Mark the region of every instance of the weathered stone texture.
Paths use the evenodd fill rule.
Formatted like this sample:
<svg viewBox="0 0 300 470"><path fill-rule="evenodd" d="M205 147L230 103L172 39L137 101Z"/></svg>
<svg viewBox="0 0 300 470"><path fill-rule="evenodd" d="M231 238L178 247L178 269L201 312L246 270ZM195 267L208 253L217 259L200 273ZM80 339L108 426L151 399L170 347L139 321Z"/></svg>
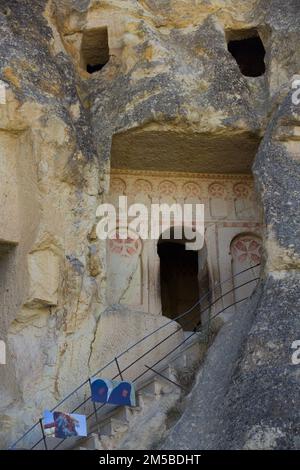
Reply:
<svg viewBox="0 0 300 470"><path fill-rule="evenodd" d="M197 404L201 402L202 374L198 379L190 408L172 432L165 446L181 448L183 434L185 448L249 448L296 448L299 444L295 429L299 411L299 374L289 361L289 345L300 336L297 305L299 294L299 109L291 104L291 78L299 71L300 9L298 0L229 0L141 0L34 0L0 0L0 79L7 84L6 105L0 104L0 267L1 331L8 343L8 365L0 369L0 417L1 445L5 445L40 416L44 407L50 407L87 377L102 359L101 315L106 309L106 248L95 238L96 209L109 185L109 166L124 168L231 173L249 173L255 156L254 172L258 193L263 205L266 228L264 241L266 265L257 309L235 323L245 331L242 336L237 335L225 382L216 398L223 411L206 408L211 417L209 441L200 434L199 425L204 419ZM266 48L266 74L255 79L244 77L227 48L227 31L257 28ZM84 31L107 26L110 60L101 72L90 75L82 68L81 43ZM231 332L229 324L213 347L224 351ZM215 377L208 358L206 388ZM141 338L150 327L139 324ZM218 356L215 349L209 354Z"/></svg>

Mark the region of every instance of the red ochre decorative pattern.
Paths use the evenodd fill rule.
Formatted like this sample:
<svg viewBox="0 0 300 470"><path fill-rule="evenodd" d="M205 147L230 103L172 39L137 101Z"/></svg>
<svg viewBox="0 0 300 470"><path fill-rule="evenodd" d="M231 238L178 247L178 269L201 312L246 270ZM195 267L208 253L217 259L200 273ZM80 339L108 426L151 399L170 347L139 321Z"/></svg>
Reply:
<svg viewBox="0 0 300 470"><path fill-rule="evenodd" d="M261 241L258 237L252 236L240 236L233 241L232 246L232 250L233 256L237 258L241 262L249 261L256 264L260 263L261 259L262 251L262 245Z"/></svg>

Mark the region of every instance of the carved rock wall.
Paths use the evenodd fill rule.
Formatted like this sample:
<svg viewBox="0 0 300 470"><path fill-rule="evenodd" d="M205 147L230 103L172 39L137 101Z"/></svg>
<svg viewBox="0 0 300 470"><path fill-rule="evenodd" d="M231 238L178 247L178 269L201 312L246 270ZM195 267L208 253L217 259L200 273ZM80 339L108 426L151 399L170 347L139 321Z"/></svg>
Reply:
<svg viewBox="0 0 300 470"><path fill-rule="evenodd" d="M106 306L106 276L105 247L96 240L94 230L96 209L109 185L110 164L116 168L159 170L236 173L248 173L271 114L275 117L269 127L255 164L257 191L262 197L267 228L265 242L267 258L264 296L265 308L277 309L284 304L286 314L280 320L288 322L287 336L292 323L285 319L296 316L288 299L299 268L299 249L296 236L297 226L298 179L297 139L283 130L294 126L294 116L288 105L278 107L289 89L292 75L299 71L299 48L293 46L299 41L299 2L294 0L283 3L279 0L224 1L164 0L159 1L109 0L35 0L0 2L0 78L7 84L6 103L0 105L1 188L0 269L1 331L8 344L8 364L0 369L1 404L0 409L1 445L5 445L39 418L44 407L50 407L88 376L89 361L102 345L96 341L99 319ZM227 31L257 28L266 48L266 74L256 79L243 77L237 64L227 49ZM90 75L84 69L81 45L84 32L107 27L110 61L100 72ZM264 318L264 327L269 328L268 315L257 312L258 317ZM270 305L270 285L277 294ZM212 186L213 195L219 197L221 188ZM275 284L267 277L272 271ZM280 418L289 421L289 412ZM270 351L270 368L274 354ZM233 423L239 419L237 410Z"/></svg>

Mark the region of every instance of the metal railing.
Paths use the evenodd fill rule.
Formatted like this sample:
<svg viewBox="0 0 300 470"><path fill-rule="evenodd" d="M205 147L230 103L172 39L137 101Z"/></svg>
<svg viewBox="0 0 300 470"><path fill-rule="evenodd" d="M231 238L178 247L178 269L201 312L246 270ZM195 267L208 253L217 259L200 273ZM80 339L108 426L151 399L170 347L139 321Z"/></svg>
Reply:
<svg viewBox="0 0 300 470"><path fill-rule="evenodd" d="M106 403L96 407L94 402L91 401L90 388L91 379L112 367L116 367L116 372L110 380L114 380L119 377L123 380L123 374L128 371L140 361L152 353L171 339L182 330L180 325L165 337L140 354L124 367L121 367L120 360L136 347L142 345L150 338L162 330L188 316L205 301L210 298L215 291L241 275L257 268L261 264L257 264L234 275L223 281L216 284L213 288L209 290L189 309L152 331L117 355L104 366L89 377L58 403L49 411L53 412L63 405L70 399L76 396L81 390L83 397L77 406L73 407L74 405L67 407L72 409L69 413L76 413L85 406L84 410L88 422L93 416L98 424L98 412L108 405ZM220 295L206 305L204 309L198 310L199 320L196 324L192 332L175 346L172 344L172 349L163 352L161 357L151 364L151 368L155 367L180 348L194 336L204 330L209 336L211 321L227 310L247 300L249 296L232 302L224 307L212 316L210 314L212 307L229 295L241 288L259 280L261 277L254 277ZM27 440L30 449L35 449L42 443L44 449L48 449L47 437L45 436L41 418L8 448L14 450L18 444ZM136 383L149 372L149 366L143 365L145 370L130 380L131 382ZM201 315L206 312L209 312L207 322L201 323ZM65 439L61 439L52 449L56 449L62 445ZM87 405L92 405L92 410L89 412ZM38 439L33 443L35 434ZM78 437L76 440L83 439Z"/></svg>

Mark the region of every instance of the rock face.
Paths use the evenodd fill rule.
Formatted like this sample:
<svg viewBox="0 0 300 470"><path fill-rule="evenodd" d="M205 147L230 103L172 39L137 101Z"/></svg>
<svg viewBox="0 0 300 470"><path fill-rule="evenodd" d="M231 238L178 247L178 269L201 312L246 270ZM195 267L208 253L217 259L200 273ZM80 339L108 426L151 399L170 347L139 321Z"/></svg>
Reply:
<svg viewBox="0 0 300 470"><path fill-rule="evenodd" d="M92 370L95 371L99 368L99 364L104 365L108 363L117 356L121 355L118 361L121 370L126 370L126 380L134 380L140 373L145 372L144 364L153 364L183 341L183 333L179 326L176 322L168 322L165 317L156 315L150 315L143 312L138 312L120 305L112 305L101 314L94 341L90 363ZM115 363L105 369L105 375L111 377L118 376L118 370ZM141 331L144 336L150 335L144 342L139 342ZM154 348L158 342L162 342L160 350ZM166 337L170 337L167 341L163 341ZM129 350L124 354L122 353L126 350ZM146 350L150 352L145 355Z"/></svg>
<svg viewBox="0 0 300 470"><path fill-rule="evenodd" d="M289 274L283 279L277 279L271 274L261 286L242 315L236 317L225 325L208 353L205 363L198 376L194 387L187 400L188 406L178 422L171 431L163 445L164 449L206 449L299 449L299 397L297 391L299 376L296 366L291 363L292 352L291 345L295 337L299 337L299 278ZM262 296L262 290L269 294Z"/></svg>
<svg viewBox="0 0 300 470"><path fill-rule="evenodd" d="M168 449L177 448L179 444L187 449L300 449L299 428L299 371L292 361L292 344L300 335L299 296L300 281L299 272L299 238L295 239L295 234L299 234L299 194L300 188L299 143L298 138L299 108L293 104L291 92L282 101L273 115L267 128L253 167L259 193L263 201L265 221L265 254L266 258L265 275L259 290L243 316L226 325L210 352L192 393L188 408L165 442L164 447Z"/></svg>
<svg viewBox="0 0 300 470"><path fill-rule="evenodd" d="M35 0L0 0L0 78L5 89L5 102L0 104L0 301L1 307L0 332L7 345L7 364L0 367L0 412L1 446L5 446L40 417L43 409L52 406L74 388L107 359L102 327L106 320L101 314L107 309L106 286L106 247L95 236L96 210L109 186L109 167L121 169L214 173L249 173L253 164L257 195L263 205L265 266L260 288L245 315L226 325L210 353L196 384L190 406L172 431L165 444L166 448L299 448L296 426L299 421L299 369L291 363L291 343L300 338L299 305L299 174L300 104L293 103L292 76L299 72L300 7L298 1L232 0L224 2L220 0L105 0ZM228 49L228 41L247 37L261 37L265 50L266 73L258 77L245 77ZM224 381L212 366L219 356L216 348L225 351L231 333L235 339ZM209 428L206 437L199 429L205 423L203 387L210 391L210 379L215 385L216 398L208 403ZM149 331L149 324L164 320L151 318L133 331L140 338Z"/></svg>

